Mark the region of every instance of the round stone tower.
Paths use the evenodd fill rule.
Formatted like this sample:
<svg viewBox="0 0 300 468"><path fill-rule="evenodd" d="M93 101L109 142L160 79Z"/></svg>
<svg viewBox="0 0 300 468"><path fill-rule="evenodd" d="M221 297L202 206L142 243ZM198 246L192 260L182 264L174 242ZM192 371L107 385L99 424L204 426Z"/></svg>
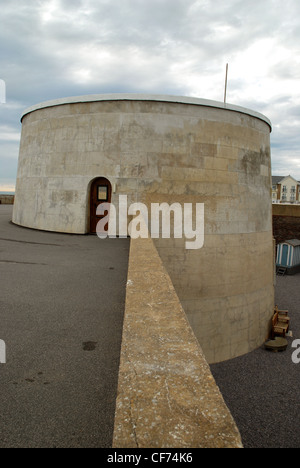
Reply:
<svg viewBox="0 0 300 468"><path fill-rule="evenodd" d="M270 137L271 125L268 119L259 113L236 106L194 98L150 95L113 94L87 96L49 101L26 110L22 117L22 132L13 222L22 226L43 230L80 234L95 232L97 221L96 210L100 200L111 202L118 208L120 195L128 195L128 204L141 201L149 207L154 203L204 203L204 246L198 250L186 250L184 239L155 239L154 241L196 335L210 363L232 358L250 351L261 345L267 336L274 305Z"/></svg>

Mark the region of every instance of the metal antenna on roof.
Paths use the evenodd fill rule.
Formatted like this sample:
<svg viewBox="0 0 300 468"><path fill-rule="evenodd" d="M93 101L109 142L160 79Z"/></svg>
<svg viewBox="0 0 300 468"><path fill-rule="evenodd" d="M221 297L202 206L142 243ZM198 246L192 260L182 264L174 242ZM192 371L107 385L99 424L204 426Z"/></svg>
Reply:
<svg viewBox="0 0 300 468"><path fill-rule="evenodd" d="M226 104L227 89L228 73L228 62L226 65L226 69L225 84L224 100L224 104Z"/></svg>

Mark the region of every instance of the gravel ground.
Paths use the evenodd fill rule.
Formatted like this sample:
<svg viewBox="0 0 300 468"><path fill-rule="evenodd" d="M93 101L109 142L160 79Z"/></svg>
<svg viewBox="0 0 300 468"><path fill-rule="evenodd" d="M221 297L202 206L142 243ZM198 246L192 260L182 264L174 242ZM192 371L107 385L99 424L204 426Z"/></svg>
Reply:
<svg viewBox="0 0 300 468"><path fill-rule="evenodd" d="M277 353L265 350L264 346L244 356L222 363L212 365L211 370L240 431L245 448L300 448L300 364L293 364L292 355L295 350L292 346L293 341L300 338L300 274L293 276L277 277L276 294L276 302L280 309L288 309L291 320L291 330L294 337L288 337L288 347L286 351Z"/></svg>

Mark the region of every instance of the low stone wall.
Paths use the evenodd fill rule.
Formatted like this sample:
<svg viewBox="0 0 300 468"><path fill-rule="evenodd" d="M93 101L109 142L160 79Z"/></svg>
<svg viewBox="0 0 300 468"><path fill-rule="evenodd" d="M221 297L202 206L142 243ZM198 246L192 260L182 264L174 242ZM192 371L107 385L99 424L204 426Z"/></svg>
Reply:
<svg viewBox="0 0 300 468"><path fill-rule="evenodd" d="M188 321L174 288L151 239L132 239L131 244L124 325L113 443L113 448L230 448L243 448L239 432L210 371L209 366Z"/></svg>
<svg viewBox="0 0 300 468"><path fill-rule="evenodd" d="M11 205L15 204L14 203L14 195L0 195L0 204Z"/></svg>
<svg viewBox="0 0 300 468"><path fill-rule="evenodd" d="M273 204L273 234L277 244L291 239L300 239L300 205L295 205Z"/></svg>

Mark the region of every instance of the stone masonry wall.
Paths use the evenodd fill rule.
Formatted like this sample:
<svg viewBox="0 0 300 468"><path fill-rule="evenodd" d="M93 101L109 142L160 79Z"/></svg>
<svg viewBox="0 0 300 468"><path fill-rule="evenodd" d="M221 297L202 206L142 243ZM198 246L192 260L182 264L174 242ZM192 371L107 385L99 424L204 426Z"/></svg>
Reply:
<svg viewBox="0 0 300 468"><path fill-rule="evenodd" d="M132 239L130 252L125 313L115 421L113 448L242 448L240 434L211 373L203 352L192 330L169 277L151 239Z"/></svg>
<svg viewBox="0 0 300 468"><path fill-rule="evenodd" d="M208 362L212 363L236 357L261 346L269 334L269 325L274 309L272 213L270 190L271 182L270 126L265 118L215 103L170 101L167 97L160 100L127 97L123 100L118 96L113 100L67 103L38 108L25 114L22 121L22 132L13 222L26 227L85 235L89 231L90 189L93 180L98 177L106 177L112 185L112 201L118 213L120 195L128 196L128 206L134 202L143 202L149 209L153 203L183 203L202 204L205 208L204 230L205 236L203 249L186 250L185 239L155 239L155 245Z"/></svg>

